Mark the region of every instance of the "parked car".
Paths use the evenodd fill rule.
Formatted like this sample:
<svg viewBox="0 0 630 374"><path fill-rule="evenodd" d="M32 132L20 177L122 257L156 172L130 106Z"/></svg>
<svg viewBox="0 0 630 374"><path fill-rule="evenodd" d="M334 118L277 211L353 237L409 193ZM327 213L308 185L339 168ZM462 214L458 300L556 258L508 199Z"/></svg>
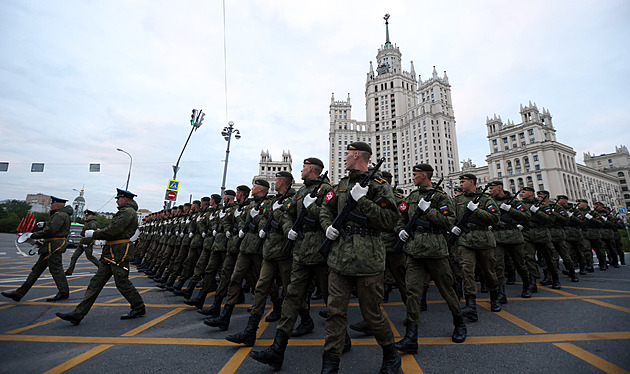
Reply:
<svg viewBox="0 0 630 374"><path fill-rule="evenodd" d="M83 225L81 224L73 223L70 228L70 232L67 238L67 247L72 248L72 247L76 247L79 245L82 238L81 233L83 229Z"/></svg>

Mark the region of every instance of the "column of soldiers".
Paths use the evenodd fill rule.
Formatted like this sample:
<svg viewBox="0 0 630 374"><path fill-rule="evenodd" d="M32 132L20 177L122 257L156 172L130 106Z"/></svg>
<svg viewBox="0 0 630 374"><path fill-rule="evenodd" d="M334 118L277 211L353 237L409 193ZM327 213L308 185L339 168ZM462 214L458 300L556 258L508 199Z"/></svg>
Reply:
<svg viewBox="0 0 630 374"><path fill-rule="evenodd" d="M285 172L276 173L275 192L263 179L255 180L251 188L243 186L225 192L224 201L217 195L150 215L142 227L135 264L164 288L186 298L185 302L207 317L203 324L226 331L236 304L244 302L243 281L253 288L254 300L245 330L225 337L230 341L253 347L268 296L274 306L266 321L279 321L273 344L264 350L250 352L250 357L277 370L282 367L289 339L313 332L314 324L309 312L311 295L316 287L322 292L327 311L321 373L337 373L342 354L351 349L348 327L347 310L351 294L356 295L364 319L352 329L372 333L384 352L380 373L399 372L401 363L398 351L414 355L418 350L418 329L422 310L426 310L426 289L432 279L451 311L453 324L452 341L458 343L466 341L467 330L464 319L478 321L476 279L483 279L490 293L491 311L498 312L508 303L505 286L512 283L510 274L516 271L522 280L521 298L530 298L537 290L541 268L543 277L539 284L561 289L560 275L565 274L572 282L579 282L578 276L594 271L592 250L596 253L600 270L625 264L618 229L624 225L599 202L591 209L586 200L578 200L577 206L571 206L563 194L551 203L547 191L525 187L516 193L504 190L501 181L493 182L482 191L475 175L465 174L460 177L461 190L452 199L435 183L432 165L420 164L413 167L413 181L417 188L407 196L396 195L386 174L378 171L373 174L368 162L373 151L366 143L356 142L348 145L345 162L349 174L333 187L323 174L323 163L317 158L305 159L301 175L305 185L298 191L291 189L293 175ZM383 303L386 267L390 271L406 305L405 336L397 343L379 305ZM336 219L349 200L355 203L354 210L339 226ZM215 290L213 306L204 308L205 298ZM332 244L326 257L320 249L324 239Z"/></svg>

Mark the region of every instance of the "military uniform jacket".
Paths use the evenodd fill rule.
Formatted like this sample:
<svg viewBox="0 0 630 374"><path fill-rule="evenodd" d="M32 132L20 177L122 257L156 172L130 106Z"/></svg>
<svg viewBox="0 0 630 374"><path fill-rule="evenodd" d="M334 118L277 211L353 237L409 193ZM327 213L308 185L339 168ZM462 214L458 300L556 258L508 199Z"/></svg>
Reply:
<svg viewBox="0 0 630 374"><path fill-rule="evenodd" d="M616 230L616 225L611 217L605 210L600 210L602 211L598 211L602 224L602 228L600 229L601 239L608 240L614 240L614 230Z"/></svg>
<svg viewBox="0 0 630 374"><path fill-rule="evenodd" d="M554 224L550 228L551 237L553 242L560 242L566 240L566 236L564 228L568 223L570 218L565 208L557 204L555 204L552 209L555 220Z"/></svg>
<svg viewBox="0 0 630 374"><path fill-rule="evenodd" d="M239 225L240 217L245 214L245 211L250 202L249 198L241 203L236 203L232 216L232 220L225 229L226 231L230 231L231 235L227 242L227 249L228 253L235 254L239 254L239 248L236 247L236 242L238 239Z"/></svg>
<svg viewBox="0 0 630 374"><path fill-rule="evenodd" d="M180 237L182 238L181 243L183 245L189 246L191 240L190 233L194 233L193 229L196 229L196 221L195 221L197 213L191 210L186 216L183 227L182 231L180 233Z"/></svg>
<svg viewBox="0 0 630 374"><path fill-rule="evenodd" d="M553 211L549 204L541 203L537 212L536 213L532 213L530 221L523 232L525 240L535 243L551 242L551 234L548 227L554 223L555 219L553 215ZM531 206L536 204L538 200L532 199L524 199L523 203L527 210L530 211Z"/></svg>
<svg viewBox="0 0 630 374"><path fill-rule="evenodd" d="M81 232L82 239L81 239L80 243L83 244L90 246L94 244L94 238L86 238L85 235L85 231L88 230L97 230L98 228L97 222L96 218L92 217L86 221Z"/></svg>
<svg viewBox="0 0 630 374"><path fill-rule="evenodd" d="M230 203L223 206L216 214L216 222L214 226L213 225L213 230L216 229L217 233L214 239L214 242L212 246L212 251L223 252L227 252L227 242L226 231L230 228L234 213L236 209L236 203Z"/></svg>
<svg viewBox="0 0 630 374"><path fill-rule="evenodd" d="M462 232L457 241L457 245L466 247L472 249L490 249L496 247L496 241L492 232L487 228L498 223L500 219L500 212L495 202L488 194L484 194L480 199L478 208L472 214L465 227L460 227ZM479 192L465 192L455 198L456 210L457 218L462 217L467 209L467 204L478 196Z"/></svg>
<svg viewBox="0 0 630 374"><path fill-rule="evenodd" d="M295 190L289 189L286 196L277 195L263 205L262 217L258 222L258 230L262 230L270 217L273 217L272 224L262 244L262 249L263 259L270 261L276 261L292 257L291 254L283 251L284 246L287 240L287 234L290 228L290 220L287 220L284 214L292 205L292 198L295 194ZM285 232L285 227L289 228ZM281 196L284 199L280 200Z"/></svg>
<svg viewBox="0 0 630 374"><path fill-rule="evenodd" d="M349 221L343 225L365 232L361 234L349 234L345 240L341 234L333 243L327 261L329 267L342 275L353 276L367 276L379 274L385 270L385 250L380 236L380 232L393 230L398 218L398 211L395 206L392 189L384 179L377 177L369 181L369 188L366 196L360 198L354 212L367 218L367 224L363 226ZM325 195L320 217L320 224L324 230L331 224L337 215L343 208L354 185L362 181L369 171L351 170L348 176L341 179L339 184Z"/></svg>
<svg viewBox="0 0 630 374"><path fill-rule="evenodd" d="M240 253L247 254L257 254L255 246L259 238L258 233L258 223L260 222L262 213L262 203L259 208L259 202L266 202L267 200L266 196L264 197L254 197L239 216L239 230L245 231L245 226L249 225L248 231L242 241L239 249ZM252 218L251 210L258 210L258 214Z"/></svg>
<svg viewBox="0 0 630 374"><path fill-rule="evenodd" d="M448 231L455 223L455 212L451 198L443 190L439 190L433 195L429 209L422 214L418 220L414 238L410 238L402 249L410 256L414 258L443 258L448 256L448 248L444 233ZM414 191L397 206L401 213L395 228L396 233L402 231L418 209L418 202L429 194L433 188L428 186L420 186Z"/></svg>
<svg viewBox="0 0 630 374"><path fill-rule="evenodd" d="M389 232L383 232L381 235L381 239L386 250L386 253L397 253L394 247L397 243L399 239L398 235L398 231L393 231ZM392 189L394 197L394 202L397 207L400 207L400 205L404 200L404 195L397 193Z"/></svg>
<svg viewBox="0 0 630 374"><path fill-rule="evenodd" d="M590 210L589 206L579 210L584 218L584 224L583 228L584 238L590 240L596 240L601 239L601 234L599 228L603 227L602 221L598 212L594 210ZM586 216L588 214L593 217L589 220Z"/></svg>
<svg viewBox="0 0 630 374"><path fill-rule="evenodd" d="M320 188L317 194L317 200L309 206L303 225L300 229L304 237L296 242L293 247L293 261L300 264L307 265L313 265L326 263L326 259L318 252L319 247L325 239L325 235L319 223L319 217L323 198L332 188L331 184L325 183ZM315 178L308 178L304 180L304 185L293 195L291 204L284 213L285 217L283 221L284 231L287 232L292 228L294 222L304 209L303 200L305 196L310 194L315 189L319 183L319 179Z"/></svg>
<svg viewBox="0 0 630 374"><path fill-rule="evenodd" d="M563 206L569 217L568 221L565 227L564 227L566 239L568 241L581 241L583 238L581 227L584 225L583 220L585 219L579 210L575 208L571 209L567 206Z"/></svg>
<svg viewBox="0 0 630 374"><path fill-rule="evenodd" d="M73 210L71 206L65 206L55 211L51 211L50 219L46 222L44 228L41 230L33 232L31 236L32 239L46 239L59 238L51 241L46 245L40 246L39 254L59 252L64 253L67 245L66 239L69 234L71 221L69 217L73 215Z"/></svg>
<svg viewBox="0 0 630 374"><path fill-rule="evenodd" d="M129 241L113 244L108 242L123 240L127 240L133 236L138 228L137 215L138 204L133 200L129 200L118 208L118 212L114 216L109 225L105 228L94 232L93 237L96 240L108 240L104 248L101 256L119 263L128 261L128 257L132 256L133 248L133 244Z"/></svg>
<svg viewBox="0 0 630 374"><path fill-rule="evenodd" d="M502 203L507 203L513 197L507 192L503 197L497 196L493 196L493 198L498 205L501 216L499 222L495 225L493 225L493 232L497 244L520 244L524 243L524 238L522 232L518 229L517 225L522 225L523 227L530 221L531 213L520 200L513 200L510 202L511 208L507 211L500 209Z"/></svg>

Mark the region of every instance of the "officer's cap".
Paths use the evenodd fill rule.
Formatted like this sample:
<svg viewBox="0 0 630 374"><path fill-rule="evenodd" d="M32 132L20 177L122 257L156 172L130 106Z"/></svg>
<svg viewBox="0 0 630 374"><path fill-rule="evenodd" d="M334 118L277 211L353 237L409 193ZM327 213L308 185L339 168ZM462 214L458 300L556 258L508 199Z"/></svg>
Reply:
<svg viewBox="0 0 630 374"><path fill-rule="evenodd" d="M236 188L237 191L240 191L246 194L249 194L251 190L252 189L248 186L244 185L241 185Z"/></svg>
<svg viewBox="0 0 630 374"><path fill-rule="evenodd" d="M351 150L362 151L368 152L371 156L372 152L372 149L367 143L363 142L355 142L353 143L352 143L347 146L347 150Z"/></svg>
<svg viewBox="0 0 630 374"><path fill-rule="evenodd" d="M583 202L587 204L588 204L588 200L584 199L578 199L576 200L578 203Z"/></svg>
<svg viewBox="0 0 630 374"><path fill-rule="evenodd" d="M499 180L497 181L493 181L488 184L490 186L503 186L503 182Z"/></svg>
<svg viewBox="0 0 630 374"><path fill-rule="evenodd" d="M569 200L567 199L569 199L568 196L564 195L558 195L557 198L558 200L563 199Z"/></svg>
<svg viewBox="0 0 630 374"><path fill-rule="evenodd" d="M268 188L270 187L269 183L266 180L262 179L258 179L254 181L254 184L263 186L264 187Z"/></svg>
<svg viewBox="0 0 630 374"><path fill-rule="evenodd" d="M51 199L52 203L66 203L67 201L67 199L64 199L53 196L51 196Z"/></svg>
<svg viewBox="0 0 630 374"><path fill-rule="evenodd" d="M522 190L524 191L528 191L535 192L535 189L533 187L525 186L527 187L523 187Z"/></svg>
<svg viewBox="0 0 630 374"><path fill-rule="evenodd" d="M212 194L211 196L211 200L212 198L218 205L221 201L221 196L218 194Z"/></svg>
<svg viewBox="0 0 630 374"><path fill-rule="evenodd" d="M201 201L204 202L208 202L210 201L210 197L206 196L205 196L201 198Z"/></svg>
<svg viewBox="0 0 630 374"><path fill-rule="evenodd" d="M129 191L124 190L117 188L117 193L116 198L123 197L130 198L128 199L133 199L136 195Z"/></svg>
<svg viewBox="0 0 630 374"><path fill-rule="evenodd" d="M413 172L433 172L434 170L432 166L428 164L418 164L413 167Z"/></svg>
<svg viewBox="0 0 630 374"><path fill-rule="evenodd" d="M604 206L604 203L600 201L596 201L595 203L594 201L594 205L599 205Z"/></svg>
<svg viewBox="0 0 630 374"><path fill-rule="evenodd" d="M474 174L468 173L460 176L459 177L460 180L471 180L476 181L477 179L477 178Z"/></svg>
<svg viewBox="0 0 630 374"><path fill-rule="evenodd" d="M224 194L227 195L232 196L236 196L236 192L235 191L230 189L231 190L225 190Z"/></svg>
<svg viewBox="0 0 630 374"><path fill-rule="evenodd" d="M314 157L309 158L305 159L303 163L311 165L310 164L319 166L322 168L324 168L323 162L319 159Z"/></svg>
<svg viewBox="0 0 630 374"><path fill-rule="evenodd" d="M184 204L184 206L191 207L192 205L192 204L187 202L187 203Z"/></svg>
<svg viewBox="0 0 630 374"><path fill-rule="evenodd" d="M191 203L194 204L201 205L201 201L199 200L195 200Z"/></svg>
<svg viewBox="0 0 630 374"><path fill-rule="evenodd" d="M86 216L89 215L95 215L95 212L92 211L88 209L85 210L85 214Z"/></svg>
<svg viewBox="0 0 630 374"><path fill-rule="evenodd" d="M536 192L538 193L536 194L542 194L548 196L550 195L549 191L545 190L540 190Z"/></svg>
<svg viewBox="0 0 630 374"><path fill-rule="evenodd" d="M281 177L286 178L293 180L293 177L291 173L286 171L279 171L281 172L277 172L275 176L277 177Z"/></svg>
<svg viewBox="0 0 630 374"><path fill-rule="evenodd" d="M185 205L180 205L179 204L178 209L183 210L184 206Z"/></svg>

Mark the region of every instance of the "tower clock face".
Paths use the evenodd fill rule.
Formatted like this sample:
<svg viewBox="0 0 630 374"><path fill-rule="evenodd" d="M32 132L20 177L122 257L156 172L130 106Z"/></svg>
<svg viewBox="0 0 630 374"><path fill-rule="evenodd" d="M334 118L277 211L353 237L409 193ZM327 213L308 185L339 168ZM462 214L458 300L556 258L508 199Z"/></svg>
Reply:
<svg viewBox="0 0 630 374"><path fill-rule="evenodd" d="M390 65L387 63L383 63L377 67L377 73L380 74L386 73L390 71Z"/></svg>

